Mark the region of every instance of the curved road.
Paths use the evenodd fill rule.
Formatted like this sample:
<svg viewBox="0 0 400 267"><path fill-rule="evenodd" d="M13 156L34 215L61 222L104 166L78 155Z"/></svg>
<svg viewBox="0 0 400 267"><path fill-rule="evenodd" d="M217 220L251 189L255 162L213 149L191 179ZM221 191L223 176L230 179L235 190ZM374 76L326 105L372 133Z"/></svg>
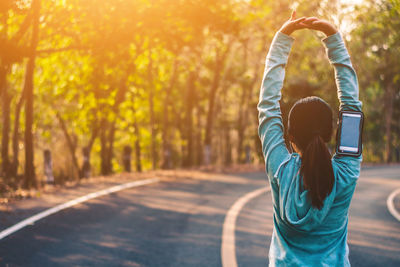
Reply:
<svg viewBox="0 0 400 267"><path fill-rule="evenodd" d="M234 202L243 195L266 185L265 176L262 172L236 175L218 175L212 179L186 179L173 182L164 182L126 190L86 202L48 217L32 226L23 229L0 241L0 266L11 266L221 266L221 243L222 227L226 213ZM353 266L400 266L400 222L393 218L386 208L386 197L395 189L400 187L400 166L394 167L371 168L363 170L350 209L349 232L350 260ZM241 210L236 223L236 253L238 266L266 266L270 236L272 229L272 209L270 192L250 200Z"/></svg>

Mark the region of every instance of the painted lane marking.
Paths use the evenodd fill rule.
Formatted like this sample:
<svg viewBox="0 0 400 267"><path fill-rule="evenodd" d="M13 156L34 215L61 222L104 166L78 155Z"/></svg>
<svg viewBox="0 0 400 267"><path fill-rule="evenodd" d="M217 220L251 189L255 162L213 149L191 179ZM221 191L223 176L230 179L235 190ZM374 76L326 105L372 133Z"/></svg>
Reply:
<svg viewBox="0 0 400 267"><path fill-rule="evenodd" d="M397 211L394 205L394 200L396 196L396 195L400 193L400 188L394 191L388 196L387 201L387 207L392 216L400 222L400 215L399 211Z"/></svg>
<svg viewBox="0 0 400 267"><path fill-rule="evenodd" d="M56 206L43 211L24 220L0 232L0 240L12 234L29 225L33 225L36 222L42 219L60 211L95 198L96 198L119 191L130 188L149 184L159 182L159 178L148 179L144 180L131 182L111 187L106 189L91 193L86 195Z"/></svg>
<svg viewBox="0 0 400 267"><path fill-rule="evenodd" d="M227 213L224 222L223 227L222 238L221 251L222 267L237 267L236 251L235 246L235 230L237 217L245 204L249 201L271 190L270 188L264 188L264 187L248 193L237 200L231 207Z"/></svg>

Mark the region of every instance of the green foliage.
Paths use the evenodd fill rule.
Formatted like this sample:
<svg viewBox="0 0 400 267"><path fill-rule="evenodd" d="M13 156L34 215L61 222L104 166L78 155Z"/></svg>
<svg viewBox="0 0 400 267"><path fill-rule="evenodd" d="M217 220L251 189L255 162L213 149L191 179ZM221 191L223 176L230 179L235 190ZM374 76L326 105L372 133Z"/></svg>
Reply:
<svg viewBox="0 0 400 267"><path fill-rule="evenodd" d="M350 46L353 56L353 61L359 72L359 80L361 91L360 95L364 105L364 110L367 116L366 129L365 133L366 141L366 151L372 156L367 158L375 161L390 160L398 160L400 145L400 121L398 120L400 113L400 82L398 78L400 71L400 36L398 30L400 26L400 1L396 0L387 0L378 2L372 1L367 1L365 5L356 7L356 16L354 20L357 25L351 33Z"/></svg>
<svg viewBox="0 0 400 267"><path fill-rule="evenodd" d="M400 5L398 0L367 1L362 5L354 7L342 5L340 1L204 0L41 0L40 34L35 73L35 130L37 155L41 158L41 149L52 148L56 171L69 175L72 171L59 169L75 168L65 158L70 161L73 153L82 163L81 148L92 144L92 173L122 171L121 158L122 148L127 144L133 148L133 162L140 160L144 169L161 166L166 154L170 153L173 167L199 164L202 160L210 101L215 101L212 129L212 159L216 162L228 162L230 152L234 161L242 162L245 154L243 146L250 145L254 161L258 162L257 117L256 107L264 60L269 45L275 33L289 16L291 7L297 3L299 16L321 16L342 26L360 82L360 96L363 101L366 116L365 133L365 160L382 161L389 146L394 160L395 149L400 147L400 122L395 120L400 116L400 50ZM311 95L321 96L334 107L338 105L334 76L317 33L303 30L294 34L295 42L288 65L282 100L282 110L285 117L292 104L299 98ZM0 21L0 33L8 38L0 38L0 48L8 48L10 53L0 52L1 66L13 66L8 73L9 90L12 94L10 120L15 121L14 109L22 92L27 45L32 30L30 25L17 41L11 42L13 36L18 33L31 14L30 1L21 6L19 1L0 1L0 17L8 19ZM393 88L391 116L389 120L391 137L388 147L387 124L382 118L388 114L387 88ZM141 159L135 157L136 141L140 144ZM66 124L67 132L63 131L57 113ZM72 139L74 148L68 148L66 136ZM189 157L193 159L189 165L185 163ZM210 93L216 83L215 95ZM22 133L18 140L22 147Z"/></svg>

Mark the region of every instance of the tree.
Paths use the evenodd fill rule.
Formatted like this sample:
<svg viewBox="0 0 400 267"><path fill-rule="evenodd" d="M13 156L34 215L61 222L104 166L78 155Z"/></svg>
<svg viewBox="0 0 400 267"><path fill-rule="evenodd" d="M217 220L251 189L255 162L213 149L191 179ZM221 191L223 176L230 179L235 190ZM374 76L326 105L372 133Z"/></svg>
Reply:
<svg viewBox="0 0 400 267"><path fill-rule="evenodd" d="M384 152L383 158L386 162L390 162L394 160L394 150L396 143L399 150L400 145L399 141L400 137L398 120L395 120L395 114L399 114L400 74L400 67L398 63L400 60L400 54L397 49L392 49L400 46L400 40L398 32L400 25L400 2L393 0L387 0L378 2L369 1L365 4L356 8L356 16L354 20L357 24L351 34L351 48L355 57L355 64L362 74L359 77L360 87L364 93L364 109L366 113L366 134L367 141L372 150L367 150L367 154L371 153L376 155L378 151ZM380 136L385 136L384 143L385 149L381 149L382 145ZM382 120L382 112L384 115Z"/></svg>
<svg viewBox="0 0 400 267"><path fill-rule="evenodd" d="M31 12L27 11L27 9L21 8L17 5L17 1L11 0L7 1L3 1L0 5L0 24L2 28L0 32L0 95L2 99L2 120L3 124L2 131L2 142L1 155L2 163L1 174L8 180L11 176L15 176L15 170L18 164L17 152L15 152L16 136L18 136L18 123L14 123L13 146L13 160L10 162L9 155L9 141L11 129L10 126L11 107L12 97L10 94L10 89L7 83L7 76L14 64L21 61L29 53L23 44L22 40L29 27L29 24L32 18ZM19 113L24 97L22 95L16 109L16 118L19 122ZM23 18L22 23L14 23L19 20L21 15ZM14 34L9 33L14 30ZM15 30L16 25L18 27L16 31Z"/></svg>
<svg viewBox="0 0 400 267"><path fill-rule="evenodd" d="M34 165L34 152L32 127L33 123L33 114L34 110L33 106L34 98L34 75L36 55L36 51L38 43L39 37L39 26L40 12L41 0L32 0L32 30L31 41L29 51L29 56L26 71L24 90L26 100L25 111L25 179L24 183L25 187L37 186Z"/></svg>

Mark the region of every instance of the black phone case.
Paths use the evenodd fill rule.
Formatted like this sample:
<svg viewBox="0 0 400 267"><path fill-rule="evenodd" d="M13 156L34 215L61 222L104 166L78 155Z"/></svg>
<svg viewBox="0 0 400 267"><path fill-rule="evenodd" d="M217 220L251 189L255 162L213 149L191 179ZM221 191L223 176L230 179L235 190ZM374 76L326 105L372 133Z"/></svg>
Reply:
<svg viewBox="0 0 400 267"><path fill-rule="evenodd" d="M339 114L339 119L337 131L336 136L336 154L339 155L349 156L358 157L362 154L362 138L363 132L364 116L363 112L349 111L340 111ZM360 131L359 140L358 153L343 152L339 150L340 138L341 134L342 122L343 113L360 114L361 114L360 126L359 133Z"/></svg>

